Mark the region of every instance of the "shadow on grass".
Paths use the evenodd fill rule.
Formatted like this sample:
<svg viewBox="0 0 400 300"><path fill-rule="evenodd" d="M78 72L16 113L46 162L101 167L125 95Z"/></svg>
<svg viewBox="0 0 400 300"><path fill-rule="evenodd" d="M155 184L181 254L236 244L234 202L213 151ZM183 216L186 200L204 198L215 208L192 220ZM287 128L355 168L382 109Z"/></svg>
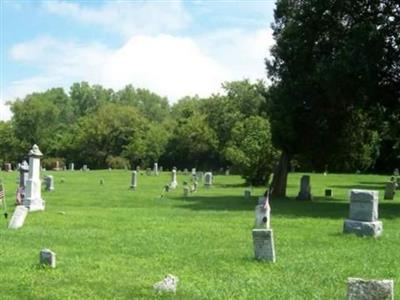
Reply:
<svg viewBox="0 0 400 300"><path fill-rule="evenodd" d="M347 218L349 213L349 203L341 199L333 198L327 200L323 196L310 201L298 201L293 198L275 199L270 202L272 216L280 216L288 218L299 218L303 217L343 219ZM253 211L257 202L257 198L253 196L251 200L246 200L241 196L195 196L189 198L175 197L170 200L178 201L183 204L178 204L177 207L198 211L204 210L223 211ZM400 218L400 203L392 202L393 203L383 202L379 202L379 217L386 219Z"/></svg>
<svg viewBox="0 0 400 300"><path fill-rule="evenodd" d="M331 185L327 186L330 188L347 189L349 190L351 189L355 189L374 190L379 190L384 188L384 185L378 185L380 184L375 182L374 184L364 185L365 184L353 185Z"/></svg>

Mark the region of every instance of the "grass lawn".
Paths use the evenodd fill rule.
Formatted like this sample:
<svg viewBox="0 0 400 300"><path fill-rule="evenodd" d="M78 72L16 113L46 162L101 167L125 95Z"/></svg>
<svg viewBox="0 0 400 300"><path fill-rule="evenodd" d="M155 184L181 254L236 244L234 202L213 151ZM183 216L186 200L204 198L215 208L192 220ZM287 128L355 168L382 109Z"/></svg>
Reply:
<svg viewBox="0 0 400 300"><path fill-rule="evenodd" d="M398 194L394 201L381 201L379 212L384 228L383 236L377 239L342 234L343 219L348 215L348 189L361 188L379 190L381 200L385 183L390 176L328 174L310 174L314 201L300 204L294 200L299 188L300 173L289 174L288 199L274 199L271 204L272 210L271 226L274 232L277 261L274 265L253 260L252 229L257 196L263 192L262 188L253 189L251 201L245 201L243 180L238 176L215 176L215 186L210 189L199 188L197 193L188 198L183 198L182 184L165 199L159 198L163 186L169 182L169 172L156 177L139 175L137 191L129 191L130 171L45 172L55 177L55 191L41 193L47 204L45 212L30 213L23 228L17 231L7 230L4 218L0 218L0 299L242 299L345 299L347 277L382 278L395 278L395 294L400 296L400 203ZM151 286L169 273L179 276L180 281L176 295L156 295ZM38 255L41 248L49 248L57 253L57 268L52 270L38 267ZM0 176L5 182L10 212L13 208L17 172L7 173L1 172ZM333 189L334 197L326 200L322 194L327 186ZM178 173L178 183L183 183L183 175ZM102 177L105 185L98 184Z"/></svg>

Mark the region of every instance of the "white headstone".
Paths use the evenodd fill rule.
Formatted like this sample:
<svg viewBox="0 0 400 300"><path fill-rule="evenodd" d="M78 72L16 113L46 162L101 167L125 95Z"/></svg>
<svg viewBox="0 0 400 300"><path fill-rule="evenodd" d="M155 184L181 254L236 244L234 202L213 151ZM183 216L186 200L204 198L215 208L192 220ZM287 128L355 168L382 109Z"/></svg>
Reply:
<svg viewBox="0 0 400 300"><path fill-rule="evenodd" d="M173 169L171 173L171 180L170 187L171 189L175 189L178 185L177 178L176 169Z"/></svg>
<svg viewBox="0 0 400 300"><path fill-rule="evenodd" d="M131 184L130 188L134 190L136 189L137 185L137 171L132 171L131 180Z"/></svg>
<svg viewBox="0 0 400 300"><path fill-rule="evenodd" d="M20 165L19 170L20 174L19 183L19 187L25 188L28 177L29 167L28 163L24 160Z"/></svg>
<svg viewBox="0 0 400 300"><path fill-rule="evenodd" d="M29 153L29 172L24 200L24 206L30 209L28 211L40 211L45 209L45 203L42 198L41 193L40 167L40 159L43 155L39 149L39 148L35 143Z"/></svg>
<svg viewBox="0 0 400 300"><path fill-rule="evenodd" d="M157 176L158 176L158 163L154 163L153 170L154 175Z"/></svg>
<svg viewBox="0 0 400 300"><path fill-rule="evenodd" d="M74 163L70 163L69 167L70 171L74 171Z"/></svg>
<svg viewBox="0 0 400 300"><path fill-rule="evenodd" d="M28 208L22 205L17 205L9 224L8 228L11 229L17 229L21 228L24 224L26 217L28 213Z"/></svg>

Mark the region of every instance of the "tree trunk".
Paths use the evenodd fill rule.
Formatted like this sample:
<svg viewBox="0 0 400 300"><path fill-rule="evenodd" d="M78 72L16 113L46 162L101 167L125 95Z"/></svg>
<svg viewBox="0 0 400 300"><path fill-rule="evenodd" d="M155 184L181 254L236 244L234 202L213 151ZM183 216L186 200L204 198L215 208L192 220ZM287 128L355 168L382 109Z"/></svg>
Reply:
<svg viewBox="0 0 400 300"><path fill-rule="evenodd" d="M288 173L289 161L290 159L288 153L284 151L282 151L280 159L278 164L273 175L273 178L271 186L272 186L272 197L286 197L287 177Z"/></svg>

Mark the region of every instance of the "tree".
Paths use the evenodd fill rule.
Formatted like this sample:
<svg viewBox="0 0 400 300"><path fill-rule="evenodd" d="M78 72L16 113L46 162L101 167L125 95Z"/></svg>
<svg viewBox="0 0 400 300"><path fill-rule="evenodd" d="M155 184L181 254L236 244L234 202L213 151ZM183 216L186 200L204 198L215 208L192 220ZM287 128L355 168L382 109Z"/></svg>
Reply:
<svg viewBox="0 0 400 300"><path fill-rule="evenodd" d="M351 168L361 165L364 169L373 165L373 158L378 140L376 136L382 109L399 100L399 90L394 87L399 85L399 5L392 1L348 1L280 0L277 4L273 27L276 44L271 51L273 59L267 62L267 67L272 86L269 91L271 99L270 109L273 140L275 144L282 152L279 164L274 176L274 196L284 196L286 191L287 170L290 159L293 155L299 153L308 158L315 169L320 170L328 165L338 170L350 170L347 166L339 164L337 157L345 158ZM349 132L358 132L357 140L347 138ZM349 153L349 149L356 152L361 150L364 154ZM353 120L361 120L362 127Z"/></svg>
<svg viewBox="0 0 400 300"><path fill-rule="evenodd" d="M259 116L252 116L236 123L231 132L231 138L225 150L225 157L232 163L235 168L240 171L248 184L257 185L267 184L273 169L278 154L272 145L270 127L268 120Z"/></svg>

